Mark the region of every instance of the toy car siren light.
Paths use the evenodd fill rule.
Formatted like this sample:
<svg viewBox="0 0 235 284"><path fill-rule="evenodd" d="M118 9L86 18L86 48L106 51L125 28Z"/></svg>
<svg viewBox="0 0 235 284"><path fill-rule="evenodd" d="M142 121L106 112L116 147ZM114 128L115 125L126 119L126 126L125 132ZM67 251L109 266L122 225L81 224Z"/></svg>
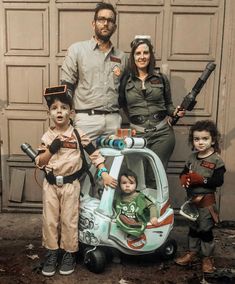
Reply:
<svg viewBox="0 0 235 284"><path fill-rule="evenodd" d="M122 139L128 137L132 137L136 135L136 131L135 129L125 128L119 128L118 130L117 128L116 134L115 136L120 139Z"/></svg>
<svg viewBox="0 0 235 284"><path fill-rule="evenodd" d="M146 147L147 143L146 139L144 138L130 137L128 137L124 139L126 148L133 148L140 149Z"/></svg>
<svg viewBox="0 0 235 284"><path fill-rule="evenodd" d="M124 140L122 139L113 139L102 137L98 137L96 141L96 146L98 147L111 148L121 150L123 150L125 146Z"/></svg>

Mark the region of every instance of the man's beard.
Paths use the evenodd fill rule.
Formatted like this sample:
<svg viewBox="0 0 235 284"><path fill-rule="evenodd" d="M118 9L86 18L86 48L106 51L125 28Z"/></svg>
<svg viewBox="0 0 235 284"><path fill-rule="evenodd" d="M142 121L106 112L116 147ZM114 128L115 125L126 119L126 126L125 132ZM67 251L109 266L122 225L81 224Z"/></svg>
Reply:
<svg viewBox="0 0 235 284"><path fill-rule="evenodd" d="M110 31L110 33L106 35L102 35L97 28L96 30L95 28L95 32L97 39L103 42L109 42L110 39L113 33L113 32Z"/></svg>
<svg viewBox="0 0 235 284"><path fill-rule="evenodd" d="M97 34L97 37L100 41L105 42L109 42L111 35L103 35Z"/></svg>

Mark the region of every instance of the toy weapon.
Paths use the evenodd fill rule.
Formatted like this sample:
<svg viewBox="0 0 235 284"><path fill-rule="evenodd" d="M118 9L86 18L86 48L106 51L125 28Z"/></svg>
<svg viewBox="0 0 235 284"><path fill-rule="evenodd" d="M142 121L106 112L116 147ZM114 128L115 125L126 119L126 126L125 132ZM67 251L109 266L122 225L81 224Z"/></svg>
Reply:
<svg viewBox="0 0 235 284"><path fill-rule="evenodd" d="M205 69L190 92L184 98L180 106L180 109L178 110L183 110L192 111L197 102L196 99L196 97L199 93L209 77L213 70L214 70L216 66L217 65L211 62L209 63L208 63ZM172 119L171 125L175 125L179 119L180 117L176 114Z"/></svg>

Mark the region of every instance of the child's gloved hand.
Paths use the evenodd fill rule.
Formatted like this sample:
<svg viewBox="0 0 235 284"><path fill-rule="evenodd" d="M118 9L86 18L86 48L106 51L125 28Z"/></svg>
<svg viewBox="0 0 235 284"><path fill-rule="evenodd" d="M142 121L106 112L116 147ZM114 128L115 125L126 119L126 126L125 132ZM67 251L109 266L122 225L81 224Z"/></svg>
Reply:
<svg viewBox="0 0 235 284"><path fill-rule="evenodd" d="M61 140L59 138L55 138L57 139L54 139L48 149L49 149L50 153L53 154L57 153L60 148L61 148L62 144Z"/></svg>
<svg viewBox="0 0 235 284"><path fill-rule="evenodd" d="M153 217L152 219L151 217L150 223L155 226L158 224L158 220L157 217Z"/></svg>
<svg viewBox="0 0 235 284"><path fill-rule="evenodd" d="M115 179L106 172L103 172L101 176L102 176L103 182L105 187L108 186L113 187L111 188L116 188L118 184L116 179Z"/></svg>
<svg viewBox="0 0 235 284"><path fill-rule="evenodd" d="M190 185L200 185L204 183L204 177L201 175L195 172L191 172L187 175L189 175L190 183Z"/></svg>
<svg viewBox="0 0 235 284"><path fill-rule="evenodd" d="M183 187L188 187L190 183L190 181L189 174L184 174L180 176L180 180L182 188Z"/></svg>

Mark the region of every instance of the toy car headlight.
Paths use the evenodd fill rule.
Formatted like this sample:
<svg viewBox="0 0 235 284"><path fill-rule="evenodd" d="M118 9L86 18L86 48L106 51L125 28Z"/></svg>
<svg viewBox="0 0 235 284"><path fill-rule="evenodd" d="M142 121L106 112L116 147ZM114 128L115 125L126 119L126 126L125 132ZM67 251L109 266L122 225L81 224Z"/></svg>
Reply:
<svg viewBox="0 0 235 284"><path fill-rule="evenodd" d="M126 148L138 148L138 149L146 147L147 143L147 142L145 138L130 137L128 137L124 140Z"/></svg>

